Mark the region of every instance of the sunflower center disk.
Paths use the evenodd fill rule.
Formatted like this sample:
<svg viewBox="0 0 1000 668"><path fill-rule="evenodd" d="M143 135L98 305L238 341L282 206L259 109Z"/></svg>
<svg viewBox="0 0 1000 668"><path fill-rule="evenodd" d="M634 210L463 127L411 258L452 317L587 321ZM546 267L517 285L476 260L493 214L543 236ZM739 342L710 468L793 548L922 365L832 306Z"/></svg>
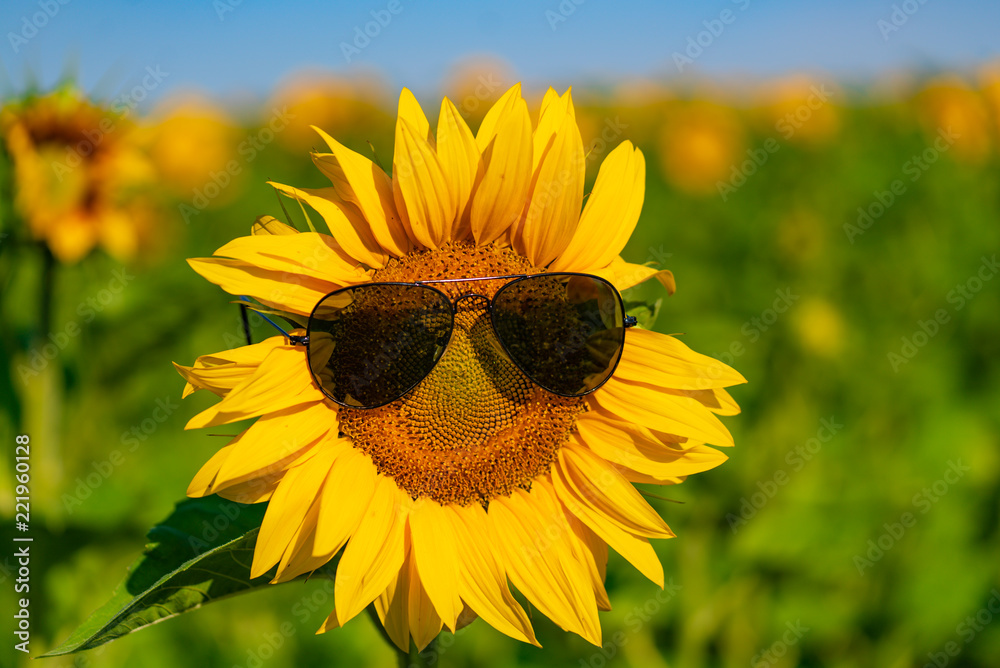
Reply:
<svg viewBox="0 0 1000 668"><path fill-rule="evenodd" d="M584 404L583 399L558 397L534 385L510 360L497 341L482 299L461 299L449 348L429 375L408 395L385 406L369 410L343 408L340 412L341 429L357 447L369 455L380 473L391 477L414 498L424 496L444 504L488 503L491 498L508 495L516 488L529 488L531 480L549 470L559 448L565 443ZM374 281L402 281L536 273L527 260L506 249L450 244L436 250L412 254L377 272ZM471 292L491 298L506 280L436 285L453 299Z"/></svg>

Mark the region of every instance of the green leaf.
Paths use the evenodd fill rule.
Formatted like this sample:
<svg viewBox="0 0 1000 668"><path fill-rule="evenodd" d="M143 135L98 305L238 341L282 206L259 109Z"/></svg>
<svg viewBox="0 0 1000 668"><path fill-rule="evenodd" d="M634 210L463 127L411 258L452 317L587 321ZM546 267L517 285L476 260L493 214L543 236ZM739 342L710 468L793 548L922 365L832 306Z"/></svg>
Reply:
<svg viewBox="0 0 1000 668"><path fill-rule="evenodd" d="M636 316L638 326L643 329L652 330L663 303L663 299L661 297L651 304L647 301L631 300L624 300L626 314Z"/></svg>
<svg viewBox="0 0 1000 668"><path fill-rule="evenodd" d="M61 645L42 656L47 657L63 655L94 648L132 632L223 598L248 592L267 585L274 573L250 579L250 566L258 532L267 504L244 505L211 496L181 502L164 522L152 528L147 535L150 541L144 554L132 564L125 579L117 588L110 601L100 608Z"/></svg>

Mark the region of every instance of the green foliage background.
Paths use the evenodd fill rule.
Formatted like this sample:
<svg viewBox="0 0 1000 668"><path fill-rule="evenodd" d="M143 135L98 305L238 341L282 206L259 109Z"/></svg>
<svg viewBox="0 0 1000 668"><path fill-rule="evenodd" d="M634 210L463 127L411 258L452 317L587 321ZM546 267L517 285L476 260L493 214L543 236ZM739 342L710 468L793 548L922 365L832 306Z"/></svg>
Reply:
<svg viewBox="0 0 1000 668"><path fill-rule="evenodd" d="M441 666L923 666L957 647L949 666L993 666L1000 653L1000 625L993 616L975 632L964 620L1000 600L1000 437L1000 280L988 280L960 309L947 297L1000 251L1000 161L994 148L979 162L946 151L916 182L903 175L904 164L933 145L935 135L908 98L874 101L857 92L839 100L837 133L823 142L787 141L732 194L690 194L675 187L661 168L658 128L670 118L665 107L628 105L594 92L578 107L598 119L612 114L633 127L648 164L646 201L640 223L624 254L630 262L660 261L675 273L679 291L665 300L655 328L682 336L693 349L729 360L750 382L732 390L744 413L726 420L738 444L724 465L663 492L683 505L651 499L679 537L655 543L673 589L660 591L614 554L607 579L613 610L601 615L606 644L601 651L534 614L542 650L513 642L481 622L440 640ZM209 255L265 212L285 219L265 179L310 186L326 185L305 155L276 140L247 165L228 202L202 211L185 225L175 200L163 194L164 243L157 257L123 266L132 280L86 323L86 300L96 299L122 265L101 253L58 270L51 332L77 321L82 329L37 376L18 373L38 345L41 252L14 225L5 196L1 313L4 355L0 361L0 444L0 561L13 553L13 445L16 432L32 437L32 656L53 648L107 599L144 543L145 530L168 515L195 472L225 440L203 432L183 432L187 419L214 401L206 395L180 399L183 382L170 365L240 344L239 314L226 294L194 275L183 258ZM366 616L323 636L312 635L333 606L324 580L276 587L214 604L81 655L46 659L43 666L385 666L396 660ZM895 179L906 179L906 191L861 235L851 239L844 229ZM386 164L393 148L391 110L363 133L339 137L365 154L370 139ZM949 319L895 371L890 359L942 308ZM751 151L780 134L738 106ZM0 570L4 630L14 609L13 572ZM6 632L0 640L2 665L26 665ZM780 291L795 297L786 313L768 315ZM654 299L666 296L650 285L637 296ZM996 124L980 141L996 146ZM898 535L904 512L916 522ZM247 137L267 122L242 124ZM255 325L255 339L270 335L265 325Z"/></svg>

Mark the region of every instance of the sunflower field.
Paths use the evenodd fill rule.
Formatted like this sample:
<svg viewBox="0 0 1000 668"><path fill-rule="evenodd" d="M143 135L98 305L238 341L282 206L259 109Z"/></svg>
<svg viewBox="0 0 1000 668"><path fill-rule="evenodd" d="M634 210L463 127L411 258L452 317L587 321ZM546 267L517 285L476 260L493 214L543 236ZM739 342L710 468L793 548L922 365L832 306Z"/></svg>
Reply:
<svg viewBox="0 0 1000 668"><path fill-rule="evenodd" d="M202 466L248 422L184 431L189 419L217 403L208 391L188 395L175 366L277 335L271 325L193 271L188 258L205 258L270 216L305 233L322 218L269 184L330 187L308 155L325 144L313 125L391 173L399 92L371 79L316 74L288 79L267 99L236 105L193 93L146 106L127 100L88 99L70 84L7 99L0 113L0 443L0 595L4 632L0 664L52 666L240 666L538 666L675 668L761 666L898 667L995 666L1000 649L1000 68L908 77L863 87L799 76L727 87L694 80L681 85L650 80L609 87L573 87L571 94L586 160L585 194L592 192L599 167L623 141L632 142L645 159L644 201L635 231L621 254L627 262L672 271L676 292L653 280L622 291L626 306L643 327L668 335L738 371L748 382L728 388L741 413L721 419L736 442L721 465L670 487L638 486L677 538L650 541L665 573L661 589L611 549L605 579L611 611L601 612L599 643L563 630L516 591L541 647L511 639L481 620L442 634L422 651L399 656L375 617L361 614L341 628L315 635L334 607L334 583L322 573L250 592L224 590L226 573L203 576L198 585L221 587L208 605L149 627L155 613L134 614L86 651L68 653L113 616L105 607L145 547L187 537L214 546L261 520L264 505L239 506L212 495L195 511L174 510ZM474 133L516 79L498 81L492 72L471 72L442 88ZM29 652L17 651L19 616L26 609L31 628ZM547 91L523 86L533 125ZM434 126L440 96L419 100ZM19 551L30 545L30 578L20 575ZM30 494L30 521L14 501Z"/></svg>

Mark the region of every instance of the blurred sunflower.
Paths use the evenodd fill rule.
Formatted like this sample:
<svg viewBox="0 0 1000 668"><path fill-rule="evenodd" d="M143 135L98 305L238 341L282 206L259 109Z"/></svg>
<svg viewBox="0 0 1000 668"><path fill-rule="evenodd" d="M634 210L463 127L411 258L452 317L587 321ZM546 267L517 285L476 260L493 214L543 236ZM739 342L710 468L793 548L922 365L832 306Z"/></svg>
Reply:
<svg viewBox="0 0 1000 668"><path fill-rule="evenodd" d="M728 180L735 165L747 157L743 153L745 146L744 129L734 110L730 108L706 102L699 102L672 112L668 116L660 136L660 150L662 166L668 181L682 191L702 195L714 193L719 182Z"/></svg>
<svg viewBox="0 0 1000 668"><path fill-rule="evenodd" d="M77 262L98 245L123 261L133 257L143 240L153 229L153 204L139 192L154 180L153 168L134 141L132 126L123 116L91 104L75 91L64 89L44 96L27 98L7 105L0 112L0 133L14 165L15 207L28 225L31 235L46 244L58 260L65 263Z"/></svg>
<svg viewBox="0 0 1000 668"><path fill-rule="evenodd" d="M277 566L274 582L285 581L325 565L342 550L335 582L335 608L319 631L341 626L372 603L391 639L403 650L425 647L444 627L453 630L476 615L512 638L537 644L530 620L507 582L556 624L600 645L599 609L611 609L603 583L609 545L661 587L664 571L648 539L675 535L631 483L674 484L727 458L708 444L732 446L732 437L717 417L740 411L723 387L746 381L738 373L669 336L629 327L616 374L591 394L567 399L532 384L496 347L482 309L460 308L447 348L435 368L408 394L377 409L347 408L328 400L310 376L306 350L283 337L199 358L192 367L176 366L188 383L184 394L205 388L223 399L187 423L194 429L259 418L199 470L187 492L194 497L215 493L238 502L269 502L250 569L255 578ZM400 98L392 176L320 131L330 150L311 157L333 186L317 189L274 187L320 212L331 234L301 233L271 218L254 226L254 235L233 240L210 258L188 261L200 274L233 295L249 295L300 323L330 291L371 281L388 282L573 271L597 274L623 290L654 276L673 289L671 273L625 262L618 256L636 225L643 200L645 171L643 154L625 140L604 161L582 214L585 157L570 94L546 93L534 131L518 84L493 105L474 136L450 100L443 101L435 135L415 98L405 88ZM477 289L491 299L499 281L484 281ZM456 284L444 284L452 300L459 294Z"/></svg>
<svg viewBox="0 0 1000 668"><path fill-rule="evenodd" d="M944 131L954 136L953 154L955 158L968 164L981 164L992 152L992 134L987 107L981 95L960 78L950 76L932 80L918 93L917 104L925 122L927 134L932 140Z"/></svg>

